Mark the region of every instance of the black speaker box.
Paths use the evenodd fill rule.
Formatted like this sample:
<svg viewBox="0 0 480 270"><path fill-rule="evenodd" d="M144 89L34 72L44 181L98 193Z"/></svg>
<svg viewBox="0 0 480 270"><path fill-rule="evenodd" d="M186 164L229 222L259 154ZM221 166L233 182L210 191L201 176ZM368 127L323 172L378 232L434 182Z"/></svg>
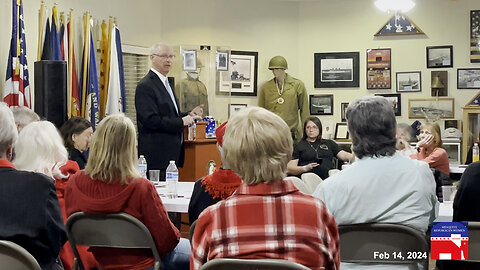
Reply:
<svg viewBox="0 0 480 270"><path fill-rule="evenodd" d="M35 112L42 118L54 123L58 129L67 119L67 65L65 61L42 60L34 63L35 108Z"/></svg>

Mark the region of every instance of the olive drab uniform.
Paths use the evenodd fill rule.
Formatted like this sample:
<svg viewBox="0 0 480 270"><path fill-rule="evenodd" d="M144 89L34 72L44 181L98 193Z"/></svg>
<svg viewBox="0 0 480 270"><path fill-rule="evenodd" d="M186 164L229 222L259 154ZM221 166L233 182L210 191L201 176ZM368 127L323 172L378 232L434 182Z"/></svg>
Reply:
<svg viewBox="0 0 480 270"><path fill-rule="evenodd" d="M208 95L206 87L200 80L189 77L183 79L177 87L178 91L177 95L179 99L181 110L185 112L189 112L193 109L200 104L204 104L203 111L203 116L209 115L208 100Z"/></svg>

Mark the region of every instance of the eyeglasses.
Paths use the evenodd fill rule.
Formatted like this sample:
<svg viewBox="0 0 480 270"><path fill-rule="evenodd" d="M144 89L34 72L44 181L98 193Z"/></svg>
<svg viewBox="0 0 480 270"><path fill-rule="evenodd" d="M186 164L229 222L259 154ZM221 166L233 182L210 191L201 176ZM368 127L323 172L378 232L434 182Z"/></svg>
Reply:
<svg viewBox="0 0 480 270"><path fill-rule="evenodd" d="M153 55L158 57L164 60L169 59L173 60L174 58L175 60L175 55L166 55L152 54Z"/></svg>

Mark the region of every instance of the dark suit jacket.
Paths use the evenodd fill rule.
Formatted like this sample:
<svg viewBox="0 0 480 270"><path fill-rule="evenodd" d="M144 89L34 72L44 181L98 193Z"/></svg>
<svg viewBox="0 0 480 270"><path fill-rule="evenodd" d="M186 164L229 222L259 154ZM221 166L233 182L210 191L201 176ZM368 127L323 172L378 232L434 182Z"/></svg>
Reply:
<svg viewBox="0 0 480 270"><path fill-rule="evenodd" d="M0 159L0 204L0 239L14 242L23 247L34 256L39 263L42 269L55 269L55 260L58 256L60 250L67 239L63 220L54 184L54 180L44 175L36 173L22 171L18 171L13 168L5 166L6 161Z"/></svg>
<svg viewBox="0 0 480 270"><path fill-rule="evenodd" d="M164 85L158 76L152 70L141 80L137 86L135 96L135 103L137 119L138 135L138 149L139 155L144 155L147 161L148 169L156 169L165 170L169 164L169 160L175 160L177 166L182 168L184 160L184 147L182 138L183 134L183 125L182 116L188 115L176 111L175 107ZM177 98L175 97L178 109L180 108ZM174 84L170 83L171 88Z"/></svg>

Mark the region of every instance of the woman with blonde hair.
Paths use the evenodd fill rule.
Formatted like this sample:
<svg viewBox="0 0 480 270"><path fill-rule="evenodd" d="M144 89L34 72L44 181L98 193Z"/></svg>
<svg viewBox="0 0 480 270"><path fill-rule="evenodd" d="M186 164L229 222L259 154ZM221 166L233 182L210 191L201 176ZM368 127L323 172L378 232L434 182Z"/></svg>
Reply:
<svg viewBox="0 0 480 270"><path fill-rule="evenodd" d="M423 160L429 164L430 168L439 170L448 176L450 172L449 167L449 162L447 152L442 147L442 142L440 128L437 123L427 123L420 126L420 130L419 141L416 145L416 149L418 153L410 156L412 159Z"/></svg>
<svg viewBox="0 0 480 270"><path fill-rule="evenodd" d="M101 121L92 139L88 161L84 171L80 171L71 178L66 189L66 207L67 215L71 215L76 212L97 213L113 213L124 212L140 220L149 230L154 239L165 269L188 269L188 263L190 252L190 246L188 240L180 238L180 233L170 221L160 198L153 184L145 178L141 178L137 166L136 132L132 121L122 114L115 114L107 117ZM91 248L102 269L150 269L154 263L154 259L150 251L145 249L97 248Z"/></svg>

